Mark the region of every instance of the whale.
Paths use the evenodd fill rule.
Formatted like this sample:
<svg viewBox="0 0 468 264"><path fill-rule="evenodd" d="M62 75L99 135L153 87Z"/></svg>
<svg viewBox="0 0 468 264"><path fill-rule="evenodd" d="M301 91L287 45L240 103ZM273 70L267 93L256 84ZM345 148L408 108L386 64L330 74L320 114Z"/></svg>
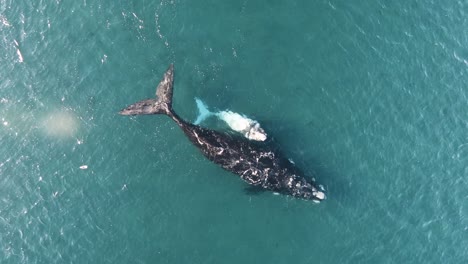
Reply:
<svg viewBox="0 0 468 264"><path fill-rule="evenodd" d="M323 188L310 177L305 177L300 169L276 148L264 142L252 141L238 134L214 130L190 123L181 118L172 108L174 77L174 65L171 64L163 76L156 89L156 97L136 102L121 110L119 114L124 116L145 115L165 115L171 118L182 130L192 144L196 146L207 159L219 165L224 169L238 176L253 188L291 196L297 198L321 203L326 197Z"/></svg>
<svg viewBox="0 0 468 264"><path fill-rule="evenodd" d="M207 118L211 116L215 116L226 123L232 130L241 133L242 135L250 140L263 141L267 140L267 135L265 131L260 126L259 122L248 117L242 114L237 113L229 110L225 110L217 112L213 112L209 111L205 103L198 98L195 99L199 114L197 118L193 124L198 125Z"/></svg>

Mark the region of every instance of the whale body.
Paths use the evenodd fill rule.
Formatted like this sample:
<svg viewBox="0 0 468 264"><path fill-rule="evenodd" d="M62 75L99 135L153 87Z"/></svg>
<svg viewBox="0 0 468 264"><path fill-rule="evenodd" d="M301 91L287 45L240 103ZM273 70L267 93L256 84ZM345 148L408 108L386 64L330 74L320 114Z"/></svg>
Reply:
<svg viewBox="0 0 468 264"><path fill-rule="evenodd" d="M200 99L196 98L195 99L199 113L199 114L194 124L198 125L204 120L210 116L215 116L222 120L233 130L240 133L250 140L260 141L264 141L267 139L267 135L263 129L260 126L259 122L252 119L246 116L232 111L226 110L217 112L213 112L209 111L207 106Z"/></svg>
<svg viewBox="0 0 468 264"><path fill-rule="evenodd" d="M203 155L226 170L238 175L248 184L278 193L313 201L319 202L325 199L325 194L315 182L305 178L297 167L290 161L273 148L262 142L251 141L236 134L226 133L201 127L185 121L176 114L172 107L172 102L174 75L174 69L171 63L157 87L156 94L157 98L143 100L133 104L120 111L120 115L142 115L163 114L168 116L175 121L192 143L199 148Z"/></svg>

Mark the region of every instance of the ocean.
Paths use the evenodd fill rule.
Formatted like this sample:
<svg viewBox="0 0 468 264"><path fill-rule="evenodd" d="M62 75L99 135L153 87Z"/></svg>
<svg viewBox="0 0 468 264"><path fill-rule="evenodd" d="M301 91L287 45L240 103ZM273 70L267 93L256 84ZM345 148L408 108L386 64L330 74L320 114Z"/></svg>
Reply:
<svg viewBox="0 0 468 264"><path fill-rule="evenodd" d="M468 13L467 1L403 0L390 1L300 0L186 1L182 0L144 1L24 1L0 0L0 263L363 263L468 263ZM119 110L139 100L154 97L156 86L170 63L175 65L174 109L184 119L193 122L197 115L195 97L201 98L212 110L231 110L258 120L281 151L326 189L327 199L319 204L269 192L249 193L240 178L205 159L172 120L165 116L124 117L117 114ZM204 126L220 129L212 119Z"/></svg>

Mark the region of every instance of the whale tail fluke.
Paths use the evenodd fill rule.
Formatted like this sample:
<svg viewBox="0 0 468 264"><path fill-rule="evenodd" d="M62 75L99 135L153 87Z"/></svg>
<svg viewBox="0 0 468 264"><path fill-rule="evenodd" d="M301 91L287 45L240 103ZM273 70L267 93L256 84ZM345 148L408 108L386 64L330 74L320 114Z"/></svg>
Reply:
<svg viewBox="0 0 468 264"><path fill-rule="evenodd" d="M195 98L196 103L198 111L198 115L197 118L194 123L196 125L198 125L210 116L214 115L214 113L210 112L208 109L208 108L205 103L198 98Z"/></svg>
<svg viewBox="0 0 468 264"><path fill-rule="evenodd" d="M119 114L124 115L140 115L161 114L165 114L173 117L172 103L173 89L173 80L174 76L173 71L173 64L171 64L165 73L163 78L158 85L156 91L157 99L148 99L140 101L127 107L119 112Z"/></svg>

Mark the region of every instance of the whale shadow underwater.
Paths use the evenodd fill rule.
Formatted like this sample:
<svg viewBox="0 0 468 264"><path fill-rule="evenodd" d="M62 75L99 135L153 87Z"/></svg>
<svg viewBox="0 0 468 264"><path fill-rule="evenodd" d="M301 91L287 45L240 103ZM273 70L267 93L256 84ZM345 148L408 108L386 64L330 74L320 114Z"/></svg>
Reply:
<svg viewBox="0 0 468 264"><path fill-rule="evenodd" d="M303 199L319 202L325 199L325 194L316 182L303 176L302 172L288 159L281 154L277 149L264 142L251 141L237 134L227 133L209 129L187 122L177 115L172 107L174 76L174 68L172 63L165 73L156 90L156 98L143 100L135 103L120 111L120 115L146 115L161 114L166 115L173 119L193 144L200 149L203 155L211 161L219 165L226 170L238 175L243 180L255 189L262 189Z"/></svg>

